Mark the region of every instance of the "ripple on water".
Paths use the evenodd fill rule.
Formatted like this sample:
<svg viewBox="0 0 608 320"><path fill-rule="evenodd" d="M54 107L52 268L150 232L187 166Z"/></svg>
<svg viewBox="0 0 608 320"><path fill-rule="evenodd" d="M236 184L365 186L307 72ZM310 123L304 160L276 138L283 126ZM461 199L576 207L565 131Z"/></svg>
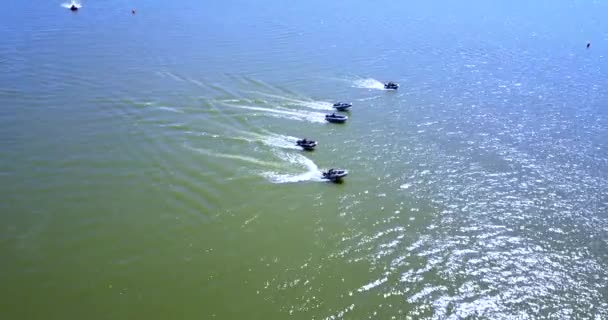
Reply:
<svg viewBox="0 0 608 320"><path fill-rule="evenodd" d="M395 219L387 219L381 213L373 224L373 230L342 237L342 248L333 255L353 263L368 263L372 272L368 282L347 290L372 300L379 294L385 299L385 303L358 304L362 308L391 310L390 314L404 314L412 318L456 318L479 317L498 319L516 318L531 319L542 317L559 319L574 318L602 318L608 316L607 292L608 280L606 239L608 235L607 207L608 178L599 172L606 169L606 155L597 152L596 141L590 139L605 130L588 124L596 123L595 115L579 115L578 124L570 116L547 113L523 118L513 111L498 111L479 106L463 112L436 116L415 126L414 132L424 129L419 135L407 136L410 142L404 151L393 156L389 151L383 154L388 166L398 162L408 164L399 180L384 181L395 184L395 192L431 203L433 217L425 230L415 230L405 225L402 216L419 212L406 207L394 211ZM404 299L408 306L404 312L401 304L389 306L395 297ZM351 211L364 204L365 200L360 197L347 208ZM453 117L456 128L441 120L443 116ZM585 128L584 137L572 138L572 134L581 135L580 126ZM511 89L525 87L517 81ZM524 109L515 112L530 113Z"/></svg>

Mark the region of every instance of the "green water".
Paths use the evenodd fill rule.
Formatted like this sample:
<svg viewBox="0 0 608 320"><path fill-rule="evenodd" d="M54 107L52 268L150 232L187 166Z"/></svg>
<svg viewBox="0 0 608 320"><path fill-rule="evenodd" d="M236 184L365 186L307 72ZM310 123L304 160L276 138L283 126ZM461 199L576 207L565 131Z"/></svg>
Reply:
<svg viewBox="0 0 608 320"><path fill-rule="evenodd" d="M135 5L113 0L99 3L88 1L74 14L57 2L8 3L0 15L0 251L0 319L503 319L603 319L608 317L608 155L605 22L606 5L595 2L414 3L314 2L303 3L232 1L227 3L169 2L152 1ZM324 123L324 115L338 99L355 104L345 125ZM336 166L351 172L342 185L323 182L320 171ZM320 141L315 152L303 152L293 145L302 136ZM382 80L401 83L397 92L382 90Z"/></svg>

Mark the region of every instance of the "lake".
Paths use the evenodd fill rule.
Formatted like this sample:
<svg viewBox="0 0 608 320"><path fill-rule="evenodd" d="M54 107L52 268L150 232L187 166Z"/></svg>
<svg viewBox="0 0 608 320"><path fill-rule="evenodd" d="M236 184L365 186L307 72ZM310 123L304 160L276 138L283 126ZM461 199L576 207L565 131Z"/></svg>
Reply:
<svg viewBox="0 0 608 320"><path fill-rule="evenodd" d="M229 0L225 1L85 1L76 13L60 1L7 2L0 14L0 282L0 319L608 319L608 38L607 3L598 1L430 1L426 2ZM354 103L346 124L327 124L324 117L338 100ZM321 172L331 167L350 170L342 184L323 181ZM300 137L319 141L316 151L304 152L294 145ZM400 83L399 91L383 90L386 80Z"/></svg>

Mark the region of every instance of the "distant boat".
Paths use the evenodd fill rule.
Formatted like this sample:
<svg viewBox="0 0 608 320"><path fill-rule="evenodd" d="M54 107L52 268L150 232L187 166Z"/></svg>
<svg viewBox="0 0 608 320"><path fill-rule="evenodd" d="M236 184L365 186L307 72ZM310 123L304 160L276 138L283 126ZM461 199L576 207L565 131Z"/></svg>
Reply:
<svg viewBox="0 0 608 320"><path fill-rule="evenodd" d="M346 111L352 107L352 103L340 102L336 102L338 103L334 103L333 106L335 108L339 111Z"/></svg>
<svg viewBox="0 0 608 320"><path fill-rule="evenodd" d="M326 121L333 123L343 123L347 121L348 120L348 116L338 115L334 113L333 113L325 116Z"/></svg>
<svg viewBox="0 0 608 320"><path fill-rule="evenodd" d="M330 169L327 171L322 173L324 179L331 180L329 181L336 182L341 182L343 178L347 176L348 175L348 171L343 169Z"/></svg>
<svg viewBox="0 0 608 320"><path fill-rule="evenodd" d="M304 149L304 150L309 151L313 151L316 146L317 146L317 142L313 140L302 139L297 141L296 144Z"/></svg>
<svg viewBox="0 0 608 320"><path fill-rule="evenodd" d="M386 83L384 84L384 88L388 90L396 90L400 87L399 86L398 84L391 81L391 82Z"/></svg>
<svg viewBox="0 0 608 320"><path fill-rule="evenodd" d="M69 9L72 11L77 11L79 8L74 4L72 4Z"/></svg>

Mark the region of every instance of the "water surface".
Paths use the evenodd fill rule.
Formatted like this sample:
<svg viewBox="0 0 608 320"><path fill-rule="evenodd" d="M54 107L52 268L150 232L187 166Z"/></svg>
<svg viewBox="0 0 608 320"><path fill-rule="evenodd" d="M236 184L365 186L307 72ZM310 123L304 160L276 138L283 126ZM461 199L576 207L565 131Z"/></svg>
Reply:
<svg viewBox="0 0 608 320"><path fill-rule="evenodd" d="M597 1L427 2L257 2L242 0L208 4L196 1L131 3L112 0L86 3L74 14L55 1L8 2L0 14L0 244L1 318L12 319L241 319L414 319L505 318L603 319L608 317L608 115L605 4ZM346 125L325 124L323 118L336 100L352 101L354 106ZM352 172L344 184L331 185L321 180L322 169L344 167ZM303 136L321 142L316 152L302 152L292 145ZM382 91L382 80L400 82L398 92Z"/></svg>

